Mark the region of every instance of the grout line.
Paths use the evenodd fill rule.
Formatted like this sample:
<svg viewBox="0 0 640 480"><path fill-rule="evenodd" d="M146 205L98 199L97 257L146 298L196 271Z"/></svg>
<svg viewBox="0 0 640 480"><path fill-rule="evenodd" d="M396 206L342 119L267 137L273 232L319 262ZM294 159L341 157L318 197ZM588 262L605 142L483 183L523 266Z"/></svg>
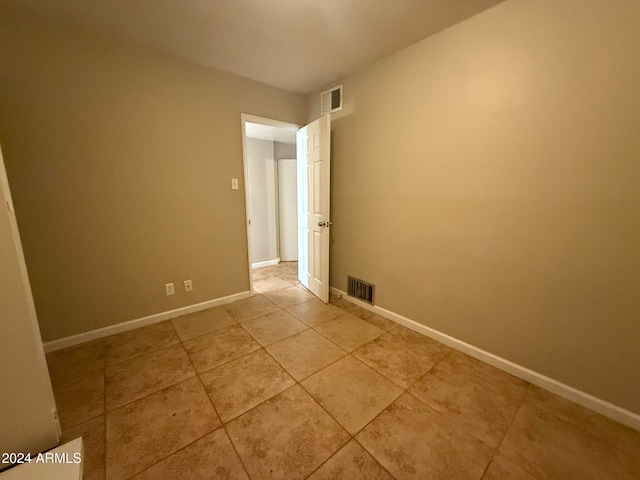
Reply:
<svg viewBox="0 0 640 480"><path fill-rule="evenodd" d="M183 344L181 343L184 350L188 358L205 393L217 417L221 424L220 426L215 428L213 431L208 433L207 435L211 433L219 428L223 429L231 446L233 449L240 464L247 475L250 479L249 473L240 455L231 439L231 438L220 415L217 410L214 403L205 386L200 375L197 370L192 360Z"/></svg>
<svg viewBox="0 0 640 480"><path fill-rule="evenodd" d="M227 425L246 413L262 404L283 392L293 386L297 383L296 379L274 359L276 362L291 379L294 383L288 386L281 391L277 392L245 411L231 418L225 422L220 418L222 425ZM258 350L251 352L235 360L237 360L259 352L263 349L267 355L268 355L272 358L268 351L263 347ZM212 368L206 372L211 372ZM210 398L211 401L213 405L213 400ZM227 362L226 365L231 362ZM206 392L206 386L205 389Z"/></svg>
<svg viewBox="0 0 640 480"><path fill-rule="evenodd" d="M223 426L222 421L202 382L192 361L185 348L183 343L177 335L177 332L173 323L172 326L181 346L187 357L203 390L209 401L217 418L220 422L219 426L195 439L191 442L177 450L165 456L143 470L134 474L133 476L139 475L165 460L171 456L179 452L220 428ZM135 400L129 403L145 398L155 393L159 392L183 382L191 379L195 377L190 377L146 395L140 399ZM105 442L105 456L106 454L106 440ZM106 469L106 460L105 462L105 471ZM106 427L105 429L105 436L106 434Z"/></svg>
<svg viewBox="0 0 640 480"><path fill-rule="evenodd" d="M306 376L297 382L300 383L319 373L327 368L328 368L334 364L350 355L351 354L343 349L343 351L345 354L335 360L332 361L318 370Z"/></svg>
<svg viewBox="0 0 640 480"><path fill-rule="evenodd" d="M240 464L245 472L247 476L247 478L251 479L251 477L247 468L242 458L237 449L235 444L231 438L231 436L228 431L226 427L227 427L228 423L227 424L223 424L221 427L224 431L228 439L230 444L233 449Z"/></svg>
<svg viewBox="0 0 640 480"><path fill-rule="evenodd" d="M297 384L323 411L347 434L349 438L338 448L334 454L342 448L353 438L353 436L324 406L300 383Z"/></svg>
<svg viewBox="0 0 640 480"><path fill-rule="evenodd" d="M359 442L357 438L356 439L354 435L353 441L357 443L358 446L363 449L363 451L371 457L390 477L394 479L396 478L378 459ZM387 409L385 407L385 409L383 411Z"/></svg>
<svg viewBox="0 0 640 480"><path fill-rule="evenodd" d="M131 400L127 402L110 409L106 409L106 388L105 391L105 414L109 413L136 402L156 393L164 390L191 379L198 375L198 374L194 367L192 362L183 346L180 344L194 370L192 375L178 380L173 383L167 385L150 392L140 397ZM174 347L179 344L175 344L166 348Z"/></svg>

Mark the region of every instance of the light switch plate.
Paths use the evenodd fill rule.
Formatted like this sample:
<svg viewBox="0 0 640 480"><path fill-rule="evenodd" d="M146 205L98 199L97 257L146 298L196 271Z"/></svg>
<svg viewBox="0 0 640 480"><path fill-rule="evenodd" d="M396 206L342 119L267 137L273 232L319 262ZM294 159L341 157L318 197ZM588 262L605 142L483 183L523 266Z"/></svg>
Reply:
<svg viewBox="0 0 640 480"><path fill-rule="evenodd" d="M232 190L238 190L239 186L238 179L236 178L232 178L231 181L231 186Z"/></svg>

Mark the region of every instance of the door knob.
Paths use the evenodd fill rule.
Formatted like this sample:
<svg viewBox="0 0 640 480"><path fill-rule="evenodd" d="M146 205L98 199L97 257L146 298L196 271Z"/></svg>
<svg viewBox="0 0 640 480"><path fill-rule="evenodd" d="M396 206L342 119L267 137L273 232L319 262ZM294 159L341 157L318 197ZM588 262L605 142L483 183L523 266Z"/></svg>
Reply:
<svg viewBox="0 0 640 480"><path fill-rule="evenodd" d="M331 221L327 221L323 222L318 222L318 226L321 227L328 227L333 224L332 223Z"/></svg>

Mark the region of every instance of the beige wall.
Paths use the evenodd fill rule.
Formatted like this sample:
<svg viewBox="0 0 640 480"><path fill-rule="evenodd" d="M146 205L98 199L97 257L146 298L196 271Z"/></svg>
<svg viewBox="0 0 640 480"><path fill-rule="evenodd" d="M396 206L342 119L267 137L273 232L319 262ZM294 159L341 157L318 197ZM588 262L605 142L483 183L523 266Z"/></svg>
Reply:
<svg viewBox="0 0 640 480"><path fill-rule="evenodd" d="M635 0L589 0L574 2L511 0L370 66L344 80L345 111L333 116L331 284L345 291L347 274L375 283L377 304L500 356L640 414L640 122L640 4ZM308 121L318 116L319 93L308 96Z"/></svg>
<svg viewBox="0 0 640 480"><path fill-rule="evenodd" d="M304 98L247 80L195 66L80 32L47 26L4 10L0 16L0 141L3 145L43 338L50 340L248 290L249 286L243 189L231 191L230 178L243 178L240 112L301 124L305 113ZM164 283L175 282L176 294L168 298L164 293ZM181 286L184 279L193 279L194 292L186 294Z"/></svg>

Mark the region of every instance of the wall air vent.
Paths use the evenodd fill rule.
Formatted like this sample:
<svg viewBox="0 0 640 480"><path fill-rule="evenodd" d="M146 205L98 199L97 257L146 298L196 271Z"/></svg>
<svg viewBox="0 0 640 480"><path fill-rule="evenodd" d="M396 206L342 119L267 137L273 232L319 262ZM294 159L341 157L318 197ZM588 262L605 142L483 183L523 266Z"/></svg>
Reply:
<svg viewBox="0 0 640 480"><path fill-rule="evenodd" d="M373 305L374 299L375 285L368 283L354 277L348 276L348 289L347 293L351 296Z"/></svg>
<svg viewBox="0 0 640 480"><path fill-rule="evenodd" d="M342 102L343 94L342 96L343 85L337 86L322 92L321 95L321 115L336 112L342 110Z"/></svg>

